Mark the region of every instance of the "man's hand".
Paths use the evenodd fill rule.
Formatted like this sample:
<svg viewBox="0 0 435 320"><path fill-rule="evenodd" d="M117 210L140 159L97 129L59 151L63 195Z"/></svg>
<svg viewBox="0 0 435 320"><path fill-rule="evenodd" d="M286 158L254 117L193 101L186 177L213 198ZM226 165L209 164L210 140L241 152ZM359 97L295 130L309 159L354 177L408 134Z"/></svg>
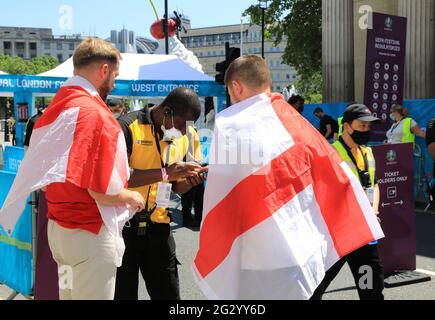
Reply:
<svg viewBox="0 0 435 320"><path fill-rule="evenodd" d="M186 181L193 187L197 186L205 182L206 180L206 176L204 173L200 173L193 176L186 177ZM205 169L207 169L206 167Z"/></svg>
<svg viewBox="0 0 435 320"><path fill-rule="evenodd" d="M144 210L145 208L145 201L142 195L138 192L133 191L129 191L129 193L127 196L127 202L132 208L136 209L136 212L139 212Z"/></svg>
<svg viewBox="0 0 435 320"><path fill-rule="evenodd" d="M140 193L126 189L121 190L120 194L114 195L108 195L100 193L95 192L89 189L88 190L90 196L98 202L106 206L120 206L128 204L129 205L138 212L144 210L145 206L145 201L143 197Z"/></svg>
<svg viewBox="0 0 435 320"><path fill-rule="evenodd" d="M374 209L374 212L377 219L380 224L381 222L381 220L379 216L380 214L379 210Z"/></svg>
<svg viewBox="0 0 435 320"><path fill-rule="evenodd" d="M188 177L193 177L205 172L209 169L205 168L202 168L198 163L192 162L187 163L183 162L179 162L168 167L166 170L169 177L169 181L176 181L184 179Z"/></svg>

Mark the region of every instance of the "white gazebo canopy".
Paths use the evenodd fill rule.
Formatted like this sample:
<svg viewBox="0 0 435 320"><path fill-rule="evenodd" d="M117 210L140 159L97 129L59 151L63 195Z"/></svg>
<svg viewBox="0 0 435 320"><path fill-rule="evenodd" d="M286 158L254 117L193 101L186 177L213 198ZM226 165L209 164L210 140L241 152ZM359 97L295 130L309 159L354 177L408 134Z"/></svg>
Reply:
<svg viewBox="0 0 435 320"><path fill-rule="evenodd" d="M155 81L214 81L214 78L199 72L177 57L173 55L161 55L139 54L122 54L122 60L120 66L120 73L116 80L124 80L133 81L137 80L146 81L146 80ZM73 76L73 60L70 58L59 66L47 72L43 73L37 76L52 77L59 77L68 78Z"/></svg>

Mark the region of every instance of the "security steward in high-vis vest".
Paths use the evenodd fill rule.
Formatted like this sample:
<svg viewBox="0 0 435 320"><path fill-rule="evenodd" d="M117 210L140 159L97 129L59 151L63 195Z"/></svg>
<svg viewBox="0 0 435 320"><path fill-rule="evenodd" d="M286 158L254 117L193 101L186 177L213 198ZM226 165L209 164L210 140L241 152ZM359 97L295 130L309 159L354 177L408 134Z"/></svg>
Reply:
<svg viewBox="0 0 435 320"><path fill-rule="evenodd" d="M411 143L415 144L416 135L424 139L426 138L426 134L418 125L415 120L409 117L409 113L407 109L400 105L394 105L391 109L390 119L395 122L394 123L391 128L386 134L387 138L387 143L390 144Z"/></svg>
<svg viewBox="0 0 435 320"><path fill-rule="evenodd" d="M333 145L342 159L347 163L352 171L359 179L373 207L374 214L378 216L379 212L380 193L376 181L375 162L371 148L367 147L370 137L370 123L380 121L373 116L369 109L365 105L357 104L348 106L344 113L343 120L343 134ZM313 295L312 300L320 300L322 296L343 266L347 262L352 272L358 292L359 296L361 300L383 300L384 278L383 266L378 251L377 242L373 242L355 251L344 257L326 272L325 278Z"/></svg>
<svg viewBox="0 0 435 320"><path fill-rule="evenodd" d="M118 119L126 138L129 163L132 173L129 183L129 189L140 192L146 200L146 208L132 219L123 230L123 235L126 247L122 265L117 271L115 300L138 300L138 294L139 270L144 278L148 293L152 300L180 300L179 283L177 266L179 263L176 257L175 242L170 229L171 218L168 209L171 191L182 194L188 192L191 188L204 182L207 169L193 161L188 163L182 162L188 151L188 140L185 136L188 129L193 136L197 132L187 127L187 122L194 122L199 118L201 110L199 98L191 89L179 88L171 92L160 105L127 114Z"/></svg>
<svg viewBox="0 0 435 320"><path fill-rule="evenodd" d="M183 226L193 228L197 228L200 226L202 219L203 203L205 188L205 184L199 184L186 193L181 195L181 200L183 220ZM194 157L195 161L202 161L202 150L201 145L198 134L194 128L191 129L184 138L189 140L189 149L188 154L184 160L186 161L190 161L192 156ZM194 209L194 217L192 217L192 206Z"/></svg>
<svg viewBox="0 0 435 320"><path fill-rule="evenodd" d="M343 117L339 117L337 120L338 124L338 133L336 137L335 135L335 137L336 142L339 138L340 137L342 136L343 132Z"/></svg>

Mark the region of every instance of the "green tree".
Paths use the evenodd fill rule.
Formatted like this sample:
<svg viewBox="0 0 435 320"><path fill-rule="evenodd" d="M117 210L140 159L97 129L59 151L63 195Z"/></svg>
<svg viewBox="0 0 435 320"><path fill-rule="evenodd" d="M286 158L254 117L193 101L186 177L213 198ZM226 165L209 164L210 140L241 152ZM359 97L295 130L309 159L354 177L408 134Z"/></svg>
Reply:
<svg viewBox="0 0 435 320"><path fill-rule="evenodd" d="M308 78L300 77L294 84L295 87L300 95L304 96L306 103L311 104L318 104L322 103L322 85L323 81L321 72L317 72Z"/></svg>
<svg viewBox="0 0 435 320"><path fill-rule="evenodd" d="M59 61L55 58L50 56L45 55L32 59L31 62L34 67L34 73L32 74L39 74L50 70L53 69L59 65Z"/></svg>
<svg viewBox="0 0 435 320"><path fill-rule="evenodd" d="M268 2L269 4L265 14L266 30L266 35L269 39L273 39L276 46L284 39L288 42L283 56L283 62L295 68L299 75L299 79L295 85L296 88L299 92L311 95L316 95L321 97L322 87L322 4L321 0L273 0ZM261 25L262 19L262 11L258 5L253 5L245 11L244 15L250 15L252 23Z"/></svg>
<svg viewBox="0 0 435 320"><path fill-rule="evenodd" d="M0 56L0 70L1 70L10 74L24 74L33 75L42 73L52 69L59 64L58 60L52 57L46 56L38 57L31 60L25 60L19 57L13 57L5 55Z"/></svg>

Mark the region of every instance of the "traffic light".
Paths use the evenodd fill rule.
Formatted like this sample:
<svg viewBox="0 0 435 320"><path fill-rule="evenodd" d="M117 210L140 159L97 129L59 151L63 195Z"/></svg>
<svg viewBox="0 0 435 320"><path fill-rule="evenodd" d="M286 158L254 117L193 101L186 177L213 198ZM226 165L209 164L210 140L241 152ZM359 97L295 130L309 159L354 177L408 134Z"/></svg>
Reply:
<svg viewBox="0 0 435 320"><path fill-rule="evenodd" d="M227 68L227 62L225 61L223 61L216 64L216 71L217 73L215 77L215 81L221 84L224 84L225 73Z"/></svg>
<svg viewBox="0 0 435 320"><path fill-rule="evenodd" d="M232 47L230 48L229 49L229 58L227 58L228 64L228 68L230 64L241 56L241 49L236 47Z"/></svg>
<svg viewBox="0 0 435 320"><path fill-rule="evenodd" d="M231 48L229 42L226 42L225 47L225 55L226 59L216 64L216 74L215 78L216 82L223 84L224 84L225 75L226 71L230 65L233 61L240 57L241 53L240 48L232 47Z"/></svg>

